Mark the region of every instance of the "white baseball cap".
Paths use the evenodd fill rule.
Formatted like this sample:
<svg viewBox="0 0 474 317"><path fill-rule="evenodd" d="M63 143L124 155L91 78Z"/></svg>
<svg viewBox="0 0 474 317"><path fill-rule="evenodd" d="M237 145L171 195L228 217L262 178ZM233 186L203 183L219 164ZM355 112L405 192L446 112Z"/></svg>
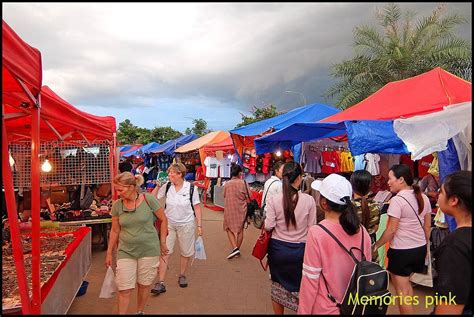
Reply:
<svg viewBox="0 0 474 317"><path fill-rule="evenodd" d="M346 203L343 198L346 197L352 198L352 187L350 183L347 179L340 175L336 174L331 174L322 180L316 180L312 182L311 187L315 190L319 191L322 196L335 203L341 205L345 205Z"/></svg>

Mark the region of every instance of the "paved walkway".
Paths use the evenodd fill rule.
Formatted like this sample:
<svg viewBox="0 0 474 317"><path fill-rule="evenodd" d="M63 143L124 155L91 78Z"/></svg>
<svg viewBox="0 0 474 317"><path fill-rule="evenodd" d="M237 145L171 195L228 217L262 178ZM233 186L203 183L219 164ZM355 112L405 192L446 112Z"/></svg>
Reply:
<svg viewBox="0 0 474 317"><path fill-rule="evenodd" d="M259 234L259 230L251 225L245 230L243 244L241 248L242 257L229 260L225 259L231 249L226 234L222 229L223 213L203 208L203 238L207 255L207 260L196 260L187 272L188 288L180 288L177 283L179 270L179 259L176 255L177 247L170 259L170 267L167 274L166 282L167 292L156 296L151 295L145 309L145 314L273 314L269 292L270 284L268 273L263 271L258 261L251 254L253 246ZM84 296L76 298L67 314L116 314L116 298L108 299L99 299L100 290L106 270L104 263L106 252L94 247L92 255L92 266L86 279L90 283L87 292ZM429 289L417 286L414 293L422 298L426 295L433 292ZM132 314L136 312L136 294L134 291L129 309ZM422 314L428 314L432 308L426 309L421 305L415 309L415 313ZM398 307L389 307L388 314L399 314ZM296 314L288 309L284 311L289 314Z"/></svg>

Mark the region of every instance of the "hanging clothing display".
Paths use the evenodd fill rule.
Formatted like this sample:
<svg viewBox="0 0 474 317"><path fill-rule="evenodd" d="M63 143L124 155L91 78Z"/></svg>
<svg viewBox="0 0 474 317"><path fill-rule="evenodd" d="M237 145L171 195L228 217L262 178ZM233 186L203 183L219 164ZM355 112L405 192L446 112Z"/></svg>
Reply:
<svg viewBox="0 0 474 317"><path fill-rule="evenodd" d="M231 158L227 157L229 156L225 156L220 160L219 161L219 168L220 174L219 172L219 177L224 178L230 178L231 168Z"/></svg>
<svg viewBox="0 0 474 317"><path fill-rule="evenodd" d="M379 165L380 157L378 154L368 153L366 153L364 157L366 162L367 162L366 166L366 170L370 172L372 176L373 175L379 175L380 173Z"/></svg>
<svg viewBox="0 0 474 317"><path fill-rule="evenodd" d="M340 157L337 153L336 151L323 151L322 154L322 165L321 172L327 174L336 173L340 172Z"/></svg>
<svg viewBox="0 0 474 317"><path fill-rule="evenodd" d="M272 154L270 153L265 153L263 156L262 168L262 172L265 174L269 174L271 170L270 169L271 162L272 158Z"/></svg>
<svg viewBox="0 0 474 317"><path fill-rule="evenodd" d="M218 176L218 171L219 161L214 157L207 156L204 162L204 164L206 167L206 177L213 178L217 178Z"/></svg>
<svg viewBox="0 0 474 317"><path fill-rule="evenodd" d="M317 147L310 144L305 144L303 151L302 158L302 162L306 163L305 164L305 167L304 172L315 173L321 173L321 160L322 154L321 150Z"/></svg>
<svg viewBox="0 0 474 317"><path fill-rule="evenodd" d="M436 152L432 154L433 156L433 160L430 165L430 168L428 169L428 173L435 176L439 176L438 160L438 156L437 152Z"/></svg>
<svg viewBox="0 0 474 317"><path fill-rule="evenodd" d="M365 168L366 162L364 158L365 154L361 154L354 157L354 170L365 170Z"/></svg>
<svg viewBox="0 0 474 317"><path fill-rule="evenodd" d="M172 161L170 156L166 155L162 155L158 156L158 164L160 168L160 170L164 171L168 171L167 170L171 164Z"/></svg>
<svg viewBox="0 0 474 317"><path fill-rule="evenodd" d="M420 179L427 175L432 161L433 161L434 158L433 155L429 154L429 155L422 157L421 159L417 161L418 165L418 176Z"/></svg>
<svg viewBox="0 0 474 317"><path fill-rule="evenodd" d="M341 151L340 157L341 159L341 172L353 172L354 170L354 163L353 158L351 153L347 151Z"/></svg>

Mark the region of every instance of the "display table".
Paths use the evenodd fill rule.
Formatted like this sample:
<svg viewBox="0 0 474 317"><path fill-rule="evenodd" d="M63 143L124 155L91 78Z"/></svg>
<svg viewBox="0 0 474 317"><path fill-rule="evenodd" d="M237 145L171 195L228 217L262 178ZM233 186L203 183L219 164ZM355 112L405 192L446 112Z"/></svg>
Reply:
<svg viewBox="0 0 474 317"><path fill-rule="evenodd" d="M103 218L101 219L80 220L74 221L59 222L59 226L82 226L84 225L90 227L94 226L98 226L103 238L103 250L107 250L108 244L108 225L112 223L112 218Z"/></svg>
<svg viewBox="0 0 474 317"><path fill-rule="evenodd" d="M64 252L65 258L46 282L41 287L41 296L42 300L41 309L41 314L66 314L75 298L78 291L90 268L92 263L91 248L91 228L84 227L77 230L73 233L75 237L73 241L67 246ZM16 314L21 313L21 304L7 309L2 309L2 314Z"/></svg>

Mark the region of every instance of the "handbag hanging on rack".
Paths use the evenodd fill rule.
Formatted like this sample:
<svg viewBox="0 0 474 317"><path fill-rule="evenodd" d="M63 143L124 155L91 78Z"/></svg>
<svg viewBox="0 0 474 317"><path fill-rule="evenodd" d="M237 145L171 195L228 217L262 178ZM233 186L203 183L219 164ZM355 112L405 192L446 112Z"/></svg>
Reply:
<svg viewBox="0 0 474 317"><path fill-rule="evenodd" d="M268 266L268 258L266 264L264 265L262 261L267 254L268 252L269 243L271 238L272 232L266 231L263 225L261 231L261 232L254 246L252 253L252 255L258 259L259 259L261 265L265 272L267 270Z"/></svg>

